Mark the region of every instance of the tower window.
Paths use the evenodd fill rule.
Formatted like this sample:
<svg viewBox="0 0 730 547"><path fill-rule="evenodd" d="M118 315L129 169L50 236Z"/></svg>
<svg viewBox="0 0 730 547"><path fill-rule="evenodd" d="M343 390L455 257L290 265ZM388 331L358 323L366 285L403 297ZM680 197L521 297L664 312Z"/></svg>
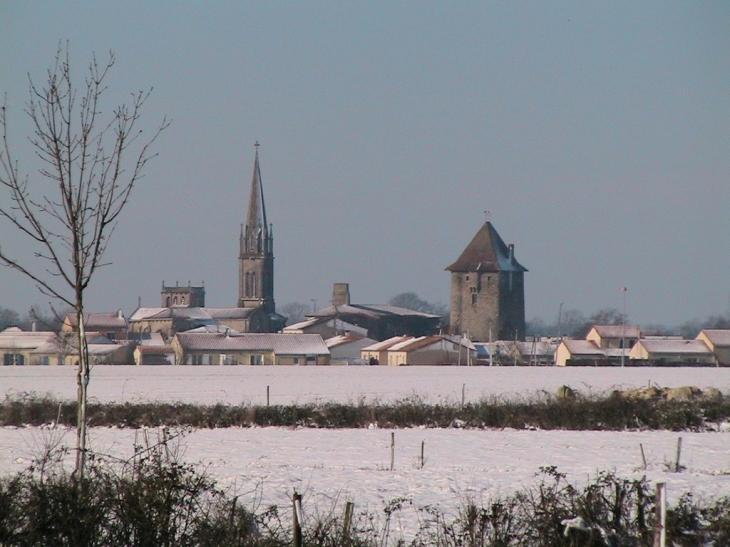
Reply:
<svg viewBox="0 0 730 547"><path fill-rule="evenodd" d="M475 291L471 296L471 301L472 305L476 305L478 300L478 295Z"/></svg>

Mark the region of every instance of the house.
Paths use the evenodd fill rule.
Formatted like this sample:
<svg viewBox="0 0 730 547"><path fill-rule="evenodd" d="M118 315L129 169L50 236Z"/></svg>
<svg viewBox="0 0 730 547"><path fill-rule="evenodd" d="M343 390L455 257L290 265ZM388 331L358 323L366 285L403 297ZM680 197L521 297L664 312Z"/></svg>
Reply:
<svg viewBox="0 0 730 547"><path fill-rule="evenodd" d="M125 340L119 341L111 340L101 333L93 332L86 332L86 341L90 362L95 365L125 365L133 363L132 350L134 344ZM61 332L31 352L31 364L76 365L78 361L78 341L75 333Z"/></svg>
<svg viewBox="0 0 730 547"><path fill-rule="evenodd" d="M488 220L477 233L455 262L446 268L451 274L450 332L457 335L466 334L473 340L480 342L490 342L494 340L525 340L525 316L524 273L528 271L514 257L514 244L506 245L492 224Z"/></svg>
<svg viewBox="0 0 730 547"><path fill-rule="evenodd" d="M51 362L49 358L44 360L42 356L32 355L33 351L53 340L58 335L50 331L24 331L17 327L9 327L0 332L0 351L3 357L3 365L59 364L65 364L62 362Z"/></svg>
<svg viewBox="0 0 730 547"><path fill-rule="evenodd" d="M241 332L264 332L268 322L268 313L262 308L210 308L188 307L172 307L168 308L138 308L129 319L129 330L133 333L161 333L167 340L173 337L175 333L188 331L203 326L222 325L229 329Z"/></svg>
<svg viewBox="0 0 730 547"><path fill-rule="evenodd" d="M613 349L628 348L632 348L641 337L641 333L638 326L626 325L594 325L586 336L586 340L595 342L599 348L608 348Z"/></svg>
<svg viewBox="0 0 730 547"><path fill-rule="evenodd" d="M636 361L643 361L653 365L696 365L701 364L708 365L716 363L716 358L712 351L704 341L700 340L647 340L641 339L631 350L629 356L637 365Z"/></svg>
<svg viewBox="0 0 730 547"><path fill-rule="evenodd" d="M84 330L90 332L96 332L101 333L110 340L127 340L128 322L121 309L114 313L94 313L84 314ZM68 313L65 318L61 330L63 332L75 332L77 329L77 318L75 313Z"/></svg>
<svg viewBox="0 0 730 547"><path fill-rule="evenodd" d="M165 340L160 333L132 333L130 336L136 344L133 354L135 365L176 365L175 354L171 345L167 344Z"/></svg>
<svg viewBox="0 0 730 547"><path fill-rule="evenodd" d="M361 357L361 350L365 347L372 345L376 341L360 334L347 333L331 337L324 341L330 352L331 364L368 364Z"/></svg>
<svg viewBox="0 0 730 547"><path fill-rule="evenodd" d="M720 329L704 329L697 335L696 340L702 341L708 346L715 356L717 365L722 366L730 366L730 330Z"/></svg>
<svg viewBox="0 0 730 547"><path fill-rule="evenodd" d="M297 323L287 326L282 329L282 333L307 334L320 334L325 340L346 332L367 337L368 330L357 325L340 320L342 319L327 317L313 317Z"/></svg>
<svg viewBox="0 0 730 547"><path fill-rule="evenodd" d="M608 364L606 352L593 340L582 340L564 339L558 346L555 352L555 364L559 366L573 366L577 365L590 366L596 366L600 364Z"/></svg>
<svg viewBox="0 0 730 547"><path fill-rule="evenodd" d="M171 344L175 352L176 362L182 365L328 365L330 361L330 353L321 336L312 334L245 333L241 334L201 333L179 332L174 337Z"/></svg>
<svg viewBox="0 0 730 547"><path fill-rule="evenodd" d="M476 359L476 348L465 338L452 337L439 335L435 336L425 336L407 339L389 347L387 351L387 364L391 366L414 365L453 365L474 363Z"/></svg>
<svg viewBox="0 0 730 547"><path fill-rule="evenodd" d="M349 284L345 283L334 283L332 305L307 315L308 319L323 319L350 324L365 329L369 338L380 341L399 335L420 336L434 334L438 332L441 321L441 316L388 305L368 304L353 304L350 299Z"/></svg>
<svg viewBox="0 0 730 547"><path fill-rule="evenodd" d="M361 351L361 358L365 361L372 365L384 364L388 364L388 350L389 348L407 340L413 339L413 336L395 336L385 340L363 348Z"/></svg>

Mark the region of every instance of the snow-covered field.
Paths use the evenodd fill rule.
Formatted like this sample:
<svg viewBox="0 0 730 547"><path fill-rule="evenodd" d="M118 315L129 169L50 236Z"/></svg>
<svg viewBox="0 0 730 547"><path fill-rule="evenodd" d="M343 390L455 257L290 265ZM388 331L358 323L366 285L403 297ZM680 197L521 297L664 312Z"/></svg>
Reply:
<svg viewBox="0 0 730 547"><path fill-rule="evenodd" d="M555 466L575 482L583 485L600 471L614 471L621 477L667 482L671 501L688 489L704 499L730 495L730 432L690 433L632 431L617 432L409 429L395 431L395 470L389 471L391 430L323 430L272 428L229 429L191 431L179 442L185 461L200 463L224 486L234 488L251 508L272 504L287 505L294 488L305 495L305 510L325 510L354 500L358 509L380 510L389 500L406 496L415 506L436 505L451 513L467 501L485 502L495 495L511 493L523 486L533 484L540 466ZM269 385L272 404L319 401L385 401L417 395L429 401L460 400L464 384L468 401L491 395L521 397L567 384L585 392L605 392L613 388L646 385L716 387L730 394L730 368L657 369L432 367L389 368L385 367L97 367L92 373L91 394L100 401L176 400L194 402L263 403ZM49 443L58 440L73 447L74 431L33 428L0 428L0 474L21 470ZM71 368L3 367L0 371L0 394L32 392L68 399L75 397L74 372ZM90 430L90 444L94 450L123 457L131 456L133 444L142 440L143 431L97 428ZM671 473L679 435L683 438L681 464L687 468L681 473ZM404 527L415 526L416 513L403 514ZM419 468L421 443L425 443L425 467ZM640 445L644 448L648 469L643 469ZM156 430L146 433L156 440Z"/></svg>
<svg viewBox="0 0 730 547"><path fill-rule="evenodd" d="M604 393L616 388L641 387L651 384L666 387L693 385L701 388L714 387L730 395L730 368L653 368L473 367L370 367L364 366L300 367L225 366L171 367L97 366L91 371L90 398L101 402L182 401L209 404L219 402L231 404L265 404L268 385L271 404L308 403L318 401L356 402L361 401L390 401L418 395L431 402L461 400L463 388L467 402L494 395L511 398L530 396L541 390L554 393L557 387L566 384L583 393ZM59 399L76 399L76 373L73 367L28 367L0 367L0 394L18 395L23 393L50 394Z"/></svg>

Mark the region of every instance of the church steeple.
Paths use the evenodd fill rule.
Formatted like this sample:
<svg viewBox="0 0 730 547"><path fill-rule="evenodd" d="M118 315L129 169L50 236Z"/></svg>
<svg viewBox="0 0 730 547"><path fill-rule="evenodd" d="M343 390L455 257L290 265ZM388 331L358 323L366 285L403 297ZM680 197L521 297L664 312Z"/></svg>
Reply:
<svg viewBox="0 0 730 547"><path fill-rule="evenodd" d="M239 257L239 292L238 307L264 307L268 313L274 313L273 286L273 241L272 228L267 222L262 182L259 162L258 145L257 141L253 174L249 197L248 213L246 223L241 226Z"/></svg>

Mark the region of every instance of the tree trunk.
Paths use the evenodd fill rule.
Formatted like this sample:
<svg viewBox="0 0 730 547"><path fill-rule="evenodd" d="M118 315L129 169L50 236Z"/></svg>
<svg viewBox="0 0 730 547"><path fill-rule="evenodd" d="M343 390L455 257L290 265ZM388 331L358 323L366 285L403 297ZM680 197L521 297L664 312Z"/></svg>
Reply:
<svg viewBox="0 0 730 547"><path fill-rule="evenodd" d="M83 479L86 457L86 428L87 422L86 418L87 392L90 371L89 362L88 346L86 340L83 313L83 303L79 296L76 307L77 329L78 359L77 382L78 391L77 400L77 447L76 462L74 474L77 480Z"/></svg>

